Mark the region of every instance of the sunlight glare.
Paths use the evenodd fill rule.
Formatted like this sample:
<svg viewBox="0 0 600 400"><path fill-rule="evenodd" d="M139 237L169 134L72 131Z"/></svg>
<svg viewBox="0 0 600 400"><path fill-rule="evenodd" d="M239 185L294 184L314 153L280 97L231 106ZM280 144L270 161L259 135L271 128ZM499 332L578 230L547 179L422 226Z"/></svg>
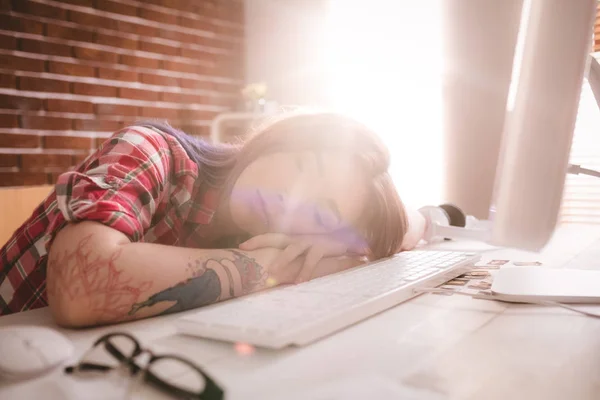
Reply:
<svg viewBox="0 0 600 400"><path fill-rule="evenodd" d="M331 0L325 56L327 61L330 103L336 110L350 115L362 121L378 132L390 149L392 156L391 174L405 203L415 208L427 204L436 204L441 202L443 154L441 91L442 58L441 17L441 0L370 0Z"/></svg>

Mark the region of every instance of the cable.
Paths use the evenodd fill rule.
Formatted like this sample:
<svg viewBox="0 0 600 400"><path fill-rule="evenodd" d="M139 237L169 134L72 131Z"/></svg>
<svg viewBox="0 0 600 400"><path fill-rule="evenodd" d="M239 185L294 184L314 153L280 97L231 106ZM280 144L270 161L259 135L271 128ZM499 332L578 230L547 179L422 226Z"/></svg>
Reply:
<svg viewBox="0 0 600 400"><path fill-rule="evenodd" d="M449 289L439 288L428 288L424 289L416 289L415 292L418 293L447 293L460 295L467 296L477 299L490 300L502 301L502 300L495 298L493 294L486 295L463 293L465 292L457 292L453 290ZM552 306L556 306L594 318L600 318L600 314L590 312L583 310L561 303L553 301L540 301L536 302L532 301L525 302L520 302L520 303L540 305Z"/></svg>
<svg viewBox="0 0 600 400"><path fill-rule="evenodd" d="M570 164L567 169L567 173L575 175L577 175L581 174L596 177L600 177L600 171L592 170L593 169L582 168L580 165Z"/></svg>

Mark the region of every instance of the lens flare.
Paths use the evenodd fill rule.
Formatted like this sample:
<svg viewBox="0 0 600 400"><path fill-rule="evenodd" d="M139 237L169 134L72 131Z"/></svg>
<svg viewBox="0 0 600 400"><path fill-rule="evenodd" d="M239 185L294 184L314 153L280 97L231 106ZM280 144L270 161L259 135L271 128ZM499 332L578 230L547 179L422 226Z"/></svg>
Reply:
<svg viewBox="0 0 600 400"><path fill-rule="evenodd" d="M277 285L277 281L274 278L270 277L266 279L266 284L268 287L272 287Z"/></svg>
<svg viewBox="0 0 600 400"><path fill-rule="evenodd" d="M235 350L239 355L246 356L252 355L255 351L255 347L251 345L246 343L238 342L234 345Z"/></svg>

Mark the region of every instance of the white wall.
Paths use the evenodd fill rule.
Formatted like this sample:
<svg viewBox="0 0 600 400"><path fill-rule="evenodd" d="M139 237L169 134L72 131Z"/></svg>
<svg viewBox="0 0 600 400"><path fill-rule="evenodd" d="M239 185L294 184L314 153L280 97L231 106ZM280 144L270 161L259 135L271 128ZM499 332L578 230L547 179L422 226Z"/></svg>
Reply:
<svg viewBox="0 0 600 400"><path fill-rule="evenodd" d="M324 58L323 33L327 12L327 0L246 0L245 18L246 22L246 82L266 82L270 98L284 105L322 105L327 104L326 92L324 88Z"/></svg>

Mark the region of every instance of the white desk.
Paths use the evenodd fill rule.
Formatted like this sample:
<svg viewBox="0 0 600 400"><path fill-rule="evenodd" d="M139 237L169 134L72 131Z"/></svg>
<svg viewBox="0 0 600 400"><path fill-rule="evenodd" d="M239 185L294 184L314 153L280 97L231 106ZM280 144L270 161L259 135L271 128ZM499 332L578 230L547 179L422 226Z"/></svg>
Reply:
<svg viewBox="0 0 600 400"><path fill-rule="evenodd" d="M360 384L360 377L378 376L382 381L430 392L424 399L600 399L600 319L589 318L558 308L517 305L474 299L463 296L423 295L312 345L304 348L292 348L277 352L258 349L251 355L239 355L230 344L179 336L170 322L182 314L161 317L114 326L74 331L62 330L75 342L77 357L98 337L107 331L126 330L135 334L142 342L158 351L173 352L193 359L226 388L228 399L261 399L315 398L301 391L344 379ZM547 266L558 266L573 259L581 250L600 238L600 228L569 227L560 229L546 250L539 255L509 250L495 250L482 245L446 242L437 247L473 250L485 250L483 259L540 260ZM78 383L58 369L48 375L25 383L0 383L0 399L34 399L91 398L94 389ZM31 324L55 327L46 308L0 318L0 326ZM154 392L152 398L165 398ZM357 394L354 398L366 398Z"/></svg>

